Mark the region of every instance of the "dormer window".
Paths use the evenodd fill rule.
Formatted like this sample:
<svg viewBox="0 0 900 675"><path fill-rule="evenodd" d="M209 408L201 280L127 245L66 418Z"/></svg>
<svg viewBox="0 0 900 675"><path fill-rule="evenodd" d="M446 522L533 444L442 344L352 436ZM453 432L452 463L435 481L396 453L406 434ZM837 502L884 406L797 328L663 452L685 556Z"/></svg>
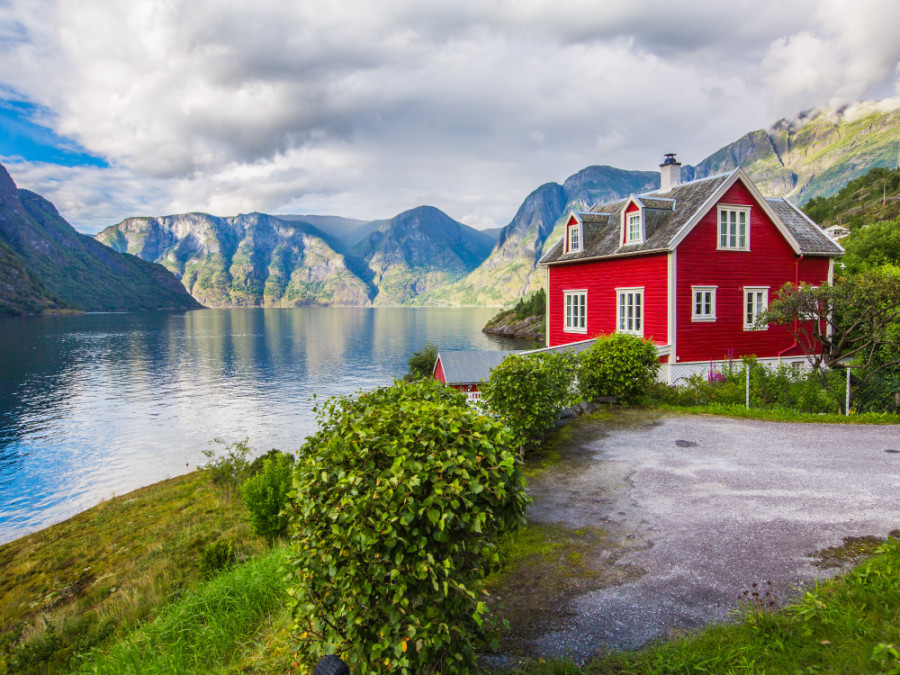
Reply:
<svg viewBox="0 0 900 675"><path fill-rule="evenodd" d="M574 219L570 223L568 229L567 248L567 252L578 252L582 250L582 228L581 223Z"/></svg>
<svg viewBox="0 0 900 675"><path fill-rule="evenodd" d="M641 215L640 211L636 211L627 214L626 231L626 235L625 244L631 244L642 243L642 238Z"/></svg>

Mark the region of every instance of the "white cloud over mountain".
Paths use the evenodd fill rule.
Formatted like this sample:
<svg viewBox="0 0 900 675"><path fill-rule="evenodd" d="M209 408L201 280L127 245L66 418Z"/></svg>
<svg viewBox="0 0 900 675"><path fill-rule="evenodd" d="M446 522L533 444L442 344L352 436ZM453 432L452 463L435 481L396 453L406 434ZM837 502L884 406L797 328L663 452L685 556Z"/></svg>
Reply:
<svg viewBox="0 0 900 675"><path fill-rule="evenodd" d="M245 3L198 0L119 1L23 0L0 5L0 85L49 112L42 123L108 162L109 167L61 167L4 159L19 184L47 195L74 225L90 231L132 215L202 210L224 215L247 211L329 213L365 218L386 217L421 203L432 203L456 218L480 226L505 225L527 192L543 182L561 179L591 163L653 170L664 152L679 151L682 161L695 162L743 133L805 108L897 94L900 45L892 33L900 21L900 5L890 0L805 0L788 2L597 2L509 0L499 2L383 0L286 3L274 0Z"/></svg>

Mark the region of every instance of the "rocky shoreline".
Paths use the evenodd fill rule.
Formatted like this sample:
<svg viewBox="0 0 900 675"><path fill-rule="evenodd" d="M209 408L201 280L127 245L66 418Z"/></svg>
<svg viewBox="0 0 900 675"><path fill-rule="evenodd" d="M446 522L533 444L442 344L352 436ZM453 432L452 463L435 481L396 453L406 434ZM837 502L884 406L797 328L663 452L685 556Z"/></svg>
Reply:
<svg viewBox="0 0 900 675"><path fill-rule="evenodd" d="M495 324L488 323L482 330L483 332L496 335L514 338L522 338L535 340L543 342L544 338L544 317L540 315L533 315L521 320L516 320L511 317L502 319Z"/></svg>

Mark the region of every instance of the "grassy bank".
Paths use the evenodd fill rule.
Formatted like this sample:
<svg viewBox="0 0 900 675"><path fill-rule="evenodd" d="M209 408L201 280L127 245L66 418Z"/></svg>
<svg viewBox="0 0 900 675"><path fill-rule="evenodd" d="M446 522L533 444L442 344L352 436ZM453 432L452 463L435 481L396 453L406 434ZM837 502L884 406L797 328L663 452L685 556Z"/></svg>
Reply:
<svg viewBox="0 0 900 675"><path fill-rule="evenodd" d="M105 502L73 518L0 547L0 672L46 673L67 672L75 656L116 640L141 622L151 621L170 600L199 583L211 564L206 551L217 542L232 542L236 559L248 559L264 551L264 543L250 532L240 498L228 499L212 488L204 472L200 471L158 483Z"/></svg>
<svg viewBox="0 0 900 675"><path fill-rule="evenodd" d="M835 413L805 413L785 408L775 408L767 409L747 407L739 404L714 404L694 406L684 406L664 404L655 404L651 407L664 412L695 415L710 415L743 418L777 422L852 424L900 424L900 414L883 412L870 412L847 415Z"/></svg>

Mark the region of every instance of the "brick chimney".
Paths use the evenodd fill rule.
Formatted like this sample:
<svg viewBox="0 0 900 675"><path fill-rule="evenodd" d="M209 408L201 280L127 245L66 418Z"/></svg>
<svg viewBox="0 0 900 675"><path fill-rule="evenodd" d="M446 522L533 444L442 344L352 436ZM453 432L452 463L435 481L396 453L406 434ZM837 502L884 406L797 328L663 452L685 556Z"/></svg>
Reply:
<svg viewBox="0 0 900 675"><path fill-rule="evenodd" d="M675 160L675 153L666 153L664 162L660 165L661 181L661 186L660 191L665 192L682 183L681 172L682 165Z"/></svg>

